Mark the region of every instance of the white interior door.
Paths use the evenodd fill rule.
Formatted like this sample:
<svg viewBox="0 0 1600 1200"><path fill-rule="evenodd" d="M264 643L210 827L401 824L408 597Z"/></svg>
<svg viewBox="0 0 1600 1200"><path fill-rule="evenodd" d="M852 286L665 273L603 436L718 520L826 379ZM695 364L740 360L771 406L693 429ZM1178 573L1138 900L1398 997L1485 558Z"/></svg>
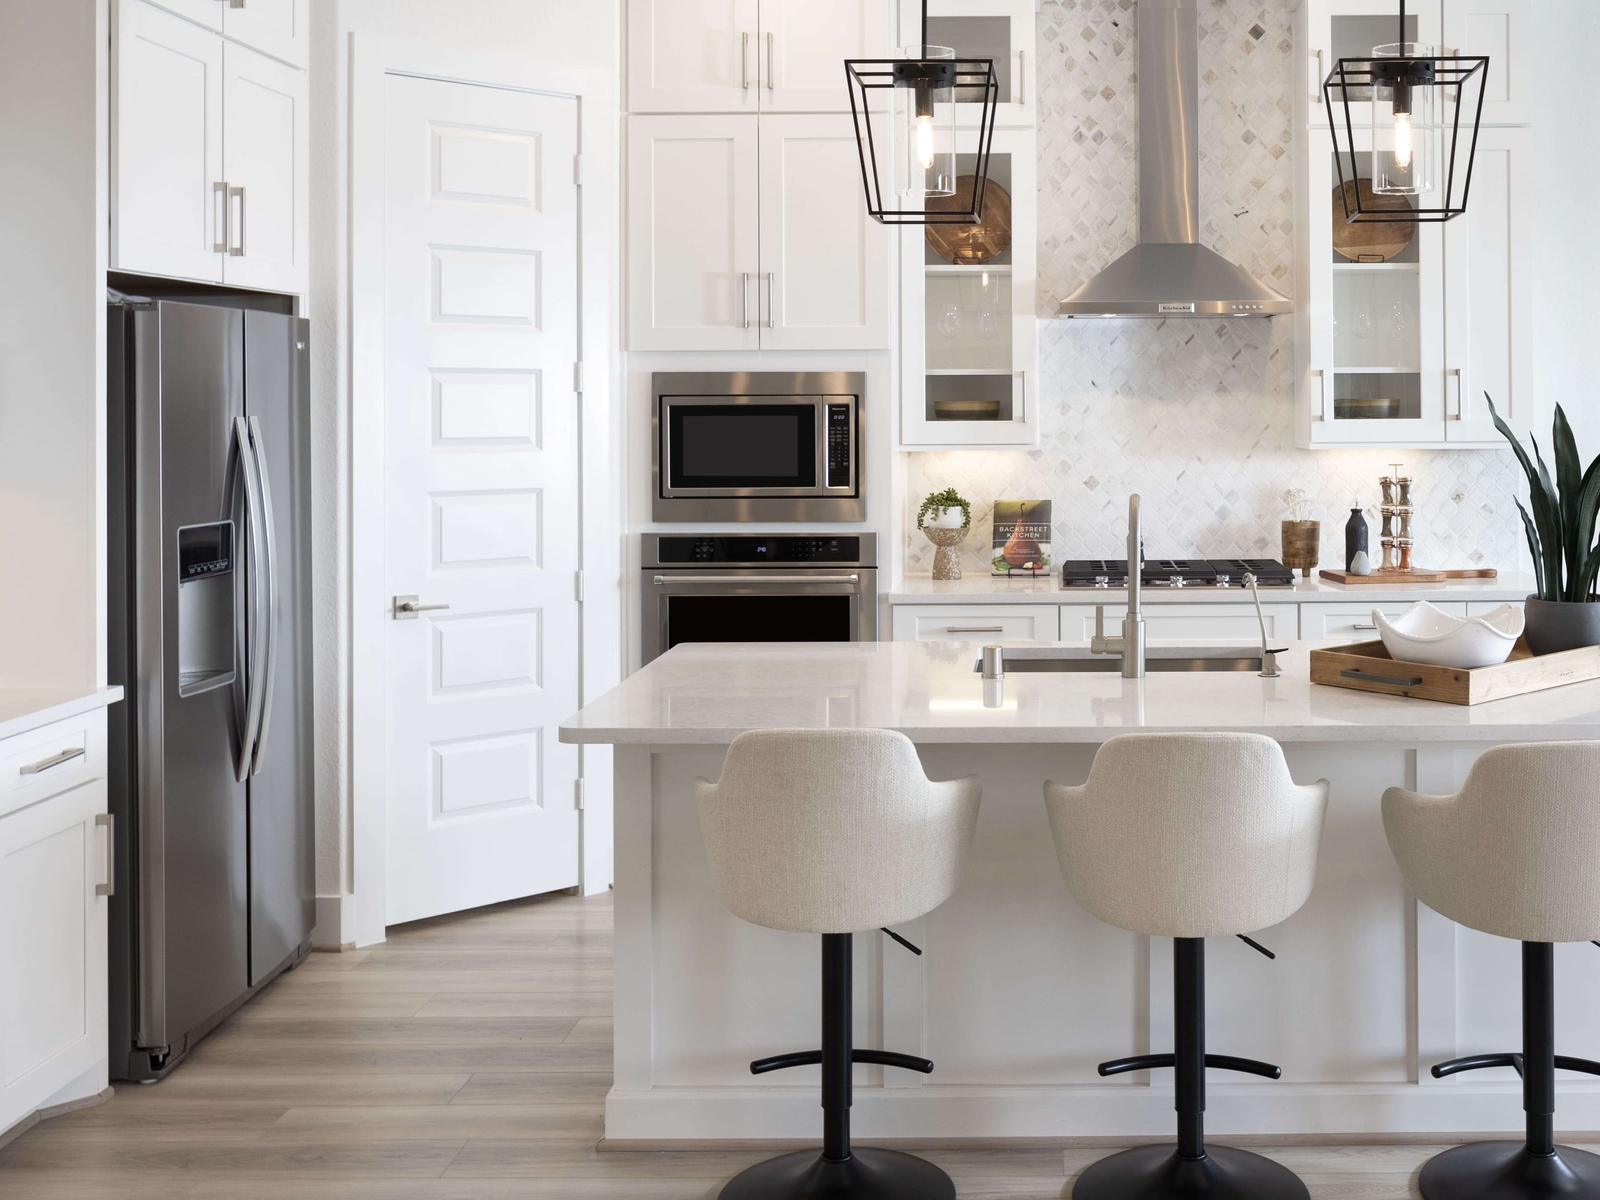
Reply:
<svg viewBox="0 0 1600 1200"><path fill-rule="evenodd" d="M119 6L115 53L117 81L114 104L114 193L110 263L120 270L217 282L221 280L222 197L217 190L222 180L223 42L218 36L139 0L127 0Z"/></svg>
<svg viewBox="0 0 1600 1200"><path fill-rule="evenodd" d="M889 229L869 217L859 184L859 161L853 124L846 114L762 116L759 120L760 188L760 342L763 349L889 349Z"/></svg>
<svg viewBox="0 0 1600 1200"><path fill-rule="evenodd" d="M556 725L578 708L580 607L574 596L579 557L577 250L577 100L393 75L386 79L385 375L386 594L415 597L428 610L387 623L387 921L391 924L575 885L579 879L576 747L559 744Z"/></svg>

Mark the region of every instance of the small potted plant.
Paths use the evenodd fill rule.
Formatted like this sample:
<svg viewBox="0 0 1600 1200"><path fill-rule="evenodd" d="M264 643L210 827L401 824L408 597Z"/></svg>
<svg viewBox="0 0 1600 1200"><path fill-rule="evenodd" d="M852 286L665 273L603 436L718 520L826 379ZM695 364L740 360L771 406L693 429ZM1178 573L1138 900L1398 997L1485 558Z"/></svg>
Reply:
<svg viewBox="0 0 1600 1200"><path fill-rule="evenodd" d="M956 548L966 536L971 524L971 504L952 487L925 497L917 513L917 525L937 548L931 576L936 580L956 580L962 577Z"/></svg>
<svg viewBox="0 0 1600 1200"><path fill-rule="evenodd" d="M1527 478L1530 492L1529 507L1517 501L1534 566L1537 593L1525 599L1525 638L1531 652L1537 655L1600 644L1600 607L1596 593L1596 577L1600 570L1600 546L1596 545L1596 520L1600 507L1600 455L1581 470L1575 440L1561 405L1556 404L1552 434L1555 469L1554 481L1535 441L1531 458L1485 394L1496 428L1510 443Z"/></svg>

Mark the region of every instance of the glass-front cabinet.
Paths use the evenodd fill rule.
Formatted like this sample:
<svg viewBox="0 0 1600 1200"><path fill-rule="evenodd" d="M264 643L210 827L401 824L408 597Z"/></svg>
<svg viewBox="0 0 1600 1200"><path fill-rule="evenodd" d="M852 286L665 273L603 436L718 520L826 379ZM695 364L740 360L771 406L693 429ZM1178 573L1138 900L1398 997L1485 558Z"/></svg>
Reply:
<svg viewBox="0 0 1600 1200"><path fill-rule="evenodd" d="M1409 203L1405 197L1374 196L1370 105L1353 94L1348 115L1354 134L1356 178L1350 178L1350 156L1336 161L1328 120L1345 121L1343 107L1329 114L1320 85L1340 57L1361 58L1398 39L1398 0L1306 0L1298 41L1307 48L1304 89L1297 95L1296 306L1295 314L1298 439L1302 446L1505 447L1488 417L1485 391L1514 425L1527 428L1541 420L1530 392L1530 264L1525 243L1531 218L1528 129L1506 119L1525 115L1526 0L1411 0L1405 39L1439 47L1438 54L1489 54L1490 71L1466 214L1444 223L1348 223L1344 202L1353 189L1361 188L1363 206ZM1463 44L1439 46L1445 36Z"/></svg>
<svg viewBox="0 0 1600 1200"><path fill-rule="evenodd" d="M1035 123L1035 6L1033 0L928 0L929 44L953 47L958 58L988 58L994 61L998 90L996 125L1002 128L1032 127ZM900 5L900 45L907 47L919 43L921 4L906 1ZM958 96L958 122L964 127L978 124L981 95L975 91L968 97Z"/></svg>
<svg viewBox="0 0 1600 1200"><path fill-rule="evenodd" d="M1028 447L1037 445L1036 201L1033 132L1001 129L995 133L983 222L979 227L937 226L903 228L901 235L901 444L913 448ZM958 156L957 177L971 176L972 156Z"/></svg>

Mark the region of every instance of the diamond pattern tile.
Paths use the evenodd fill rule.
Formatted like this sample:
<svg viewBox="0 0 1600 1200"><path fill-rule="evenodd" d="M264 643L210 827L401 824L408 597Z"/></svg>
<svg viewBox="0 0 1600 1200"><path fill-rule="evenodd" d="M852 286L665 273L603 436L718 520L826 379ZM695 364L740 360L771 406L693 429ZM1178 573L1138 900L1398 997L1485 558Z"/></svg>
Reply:
<svg viewBox="0 0 1600 1200"><path fill-rule="evenodd" d="M1415 480L1417 560L1422 565L1529 569L1513 499L1519 474L1509 455L1486 451L1299 450L1294 446L1291 321L1061 322L1053 319L1058 300L1135 243L1137 232L1137 37L1135 0L1043 0L1038 16L1039 275L1041 447L1038 451L923 452L908 454L906 572L929 573L934 549L915 528L915 508L928 492L953 485L973 502L976 535L962 546L964 570L987 572L990 513L995 499L1052 498L1055 559L1121 554L1128 492L1143 495L1147 551L1170 556L1277 555L1287 490L1303 489L1322 522L1323 565L1338 565L1348 508L1359 499L1376 531L1377 479L1398 456ZM1201 240L1283 292L1293 288L1292 22L1295 0L1200 0Z"/></svg>

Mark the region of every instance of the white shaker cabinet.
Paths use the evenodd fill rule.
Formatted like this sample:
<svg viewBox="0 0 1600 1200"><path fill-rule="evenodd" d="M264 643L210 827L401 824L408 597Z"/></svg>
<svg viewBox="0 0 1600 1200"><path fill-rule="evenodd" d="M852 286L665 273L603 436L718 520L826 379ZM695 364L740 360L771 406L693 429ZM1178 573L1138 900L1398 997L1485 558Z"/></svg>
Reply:
<svg viewBox="0 0 1600 1200"><path fill-rule="evenodd" d="M630 0L627 6L628 108L635 112L849 112L843 64L847 58L882 58L891 54L890 0Z"/></svg>
<svg viewBox="0 0 1600 1200"><path fill-rule="evenodd" d="M860 187L856 139L849 117L834 114L765 116L759 119L760 269L762 287L760 344L763 349L887 349L889 342L889 230L869 217Z"/></svg>
<svg viewBox="0 0 1600 1200"><path fill-rule="evenodd" d="M230 42L224 49L224 115L222 169L226 187L226 246L222 274L225 284L283 292L306 291L309 275L308 98L304 72Z"/></svg>
<svg viewBox="0 0 1600 1200"><path fill-rule="evenodd" d="M98 711L0 741L0 958L8 984L0 992L0 1134L40 1109L94 1096L107 1085L107 897L112 887L112 831L106 808L104 712Z"/></svg>
<svg viewBox="0 0 1600 1200"><path fill-rule="evenodd" d="M1445 55L1487 55L1490 59L1483 97L1483 123L1487 125L1517 125L1529 123L1532 114L1531 79L1533 64L1531 49L1533 0L1444 0L1442 37Z"/></svg>
<svg viewBox="0 0 1600 1200"><path fill-rule="evenodd" d="M139 0L125 0L119 4L113 74L113 184L110 265L117 270L221 282L225 196L222 189L223 39L171 14Z"/></svg>
<svg viewBox="0 0 1600 1200"><path fill-rule="evenodd" d="M897 641L1056 641L1060 635L1058 605L1007 604L990 606L962 604L958 605L897 605L893 607L892 638Z"/></svg>
<svg viewBox="0 0 1600 1200"><path fill-rule="evenodd" d="M1227 639L1259 644L1261 632L1254 606L1245 597L1238 603L1149 603L1142 608L1148 639ZM1299 606L1292 602L1273 602L1263 599L1261 607L1268 637L1279 644L1297 637L1299 628ZM1060 612L1060 636L1063 641L1086 641L1094 635L1095 606L1091 604L1062 605ZM1126 610L1126 604L1107 604L1104 608L1105 633L1117 635Z"/></svg>
<svg viewBox="0 0 1600 1200"><path fill-rule="evenodd" d="M222 31L226 37L293 65L303 67L308 65L309 33L309 0L210 0L215 7L222 9Z"/></svg>
<svg viewBox="0 0 1600 1200"><path fill-rule="evenodd" d="M112 185L110 266L113 270L284 292L305 292L309 285L308 81L305 71L258 52L142 0L118 0L114 27L112 93Z"/></svg>
<svg viewBox="0 0 1600 1200"><path fill-rule="evenodd" d="M628 274L629 350L739 350L759 347L758 290L760 266L757 121L750 116L632 116L628 123Z"/></svg>
<svg viewBox="0 0 1600 1200"><path fill-rule="evenodd" d="M878 349L888 347L888 231L868 218L859 188L853 133L847 116L778 115L758 117L733 115L635 115L628 119L629 350Z"/></svg>

